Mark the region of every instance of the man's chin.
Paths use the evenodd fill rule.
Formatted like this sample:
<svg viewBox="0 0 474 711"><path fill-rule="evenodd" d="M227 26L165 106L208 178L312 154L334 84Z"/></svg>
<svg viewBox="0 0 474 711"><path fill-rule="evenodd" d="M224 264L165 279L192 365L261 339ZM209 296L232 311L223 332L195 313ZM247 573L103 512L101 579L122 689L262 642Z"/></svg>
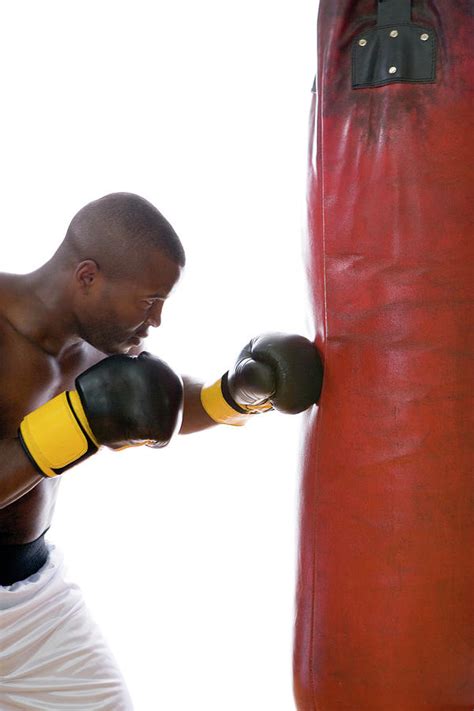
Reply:
<svg viewBox="0 0 474 711"><path fill-rule="evenodd" d="M117 345L107 345L95 346L96 349L108 356L124 354L127 354L134 346L129 343L122 343Z"/></svg>
<svg viewBox="0 0 474 711"><path fill-rule="evenodd" d="M140 348L143 340L137 337L132 337L124 341L113 343L95 343L88 341L90 345L100 352L108 356L123 354L127 354L131 351Z"/></svg>
<svg viewBox="0 0 474 711"><path fill-rule="evenodd" d="M141 338L135 337L130 339L124 344L122 345L122 349L120 352L127 354L135 355L140 353L143 349L143 340L145 340Z"/></svg>
<svg viewBox="0 0 474 711"><path fill-rule="evenodd" d="M115 349L114 354L127 354L137 348L138 347L134 344L130 343L130 341L125 342L127 343L121 344Z"/></svg>

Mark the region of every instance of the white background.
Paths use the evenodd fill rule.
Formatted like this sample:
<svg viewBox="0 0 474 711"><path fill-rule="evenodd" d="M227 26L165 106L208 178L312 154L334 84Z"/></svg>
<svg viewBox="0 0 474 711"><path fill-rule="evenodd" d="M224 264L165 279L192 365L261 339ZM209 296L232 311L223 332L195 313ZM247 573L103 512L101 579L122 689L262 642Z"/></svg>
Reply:
<svg viewBox="0 0 474 711"><path fill-rule="evenodd" d="M251 337L271 329L313 335L308 313L303 253L308 115L315 64L316 0L298 2L202 0L34 2L3 3L0 16L1 100L2 271L26 273L46 262L58 246L74 213L89 201L114 191L135 191L153 202L173 224L187 252L187 265L181 285L164 308L162 327L148 339L147 349L168 361L177 371L207 379L220 377ZM275 413L259 416L244 428L220 426L199 434L177 437L166 450L105 451L65 475L49 539L62 547L72 577L78 581L123 670L138 711L290 711L294 708L291 672L301 435L306 415L288 416Z"/></svg>

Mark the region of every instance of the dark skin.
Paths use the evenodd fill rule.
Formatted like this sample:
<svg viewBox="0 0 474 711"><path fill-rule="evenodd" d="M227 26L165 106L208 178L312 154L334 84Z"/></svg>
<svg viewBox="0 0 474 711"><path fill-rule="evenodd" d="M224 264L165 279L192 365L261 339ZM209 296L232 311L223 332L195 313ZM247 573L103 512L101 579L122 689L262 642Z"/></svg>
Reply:
<svg viewBox="0 0 474 711"><path fill-rule="evenodd" d="M18 544L33 541L43 533L51 523L61 477L46 479L38 474L28 460L17 438L18 426L25 415L65 390L73 390L76 376L107 356L117 353L136 355L144 349L143 341L149 327L159 327L163 305L179 281L181 268L156 249L151 249L138 276L108 280L94 260L84 260L71 267L54 258L34 273L26 275L0 274L0 544ZM195 432L217 425L203 409L200 402L201 383L184 375L184 412L180 435ZM69 476L80 474L78 465Z"/></svg>

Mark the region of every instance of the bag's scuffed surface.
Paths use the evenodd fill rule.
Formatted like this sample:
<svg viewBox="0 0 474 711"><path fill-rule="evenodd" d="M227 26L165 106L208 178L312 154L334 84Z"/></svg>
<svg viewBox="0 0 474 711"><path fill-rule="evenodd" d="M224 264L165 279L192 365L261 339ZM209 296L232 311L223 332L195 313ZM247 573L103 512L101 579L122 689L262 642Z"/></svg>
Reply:
<svg viewBox="0 0 474 711"><path fill-rule="evenodd" d="M325 376L320 406L307 420L301 499L301 526L295 645L295 695L299 711L419 711L474 709L474 545L472 421L473 207L474 4L468 0L428 0L413 3L411 21L436 33L436 77L433 83L394 83L372 88L351 87L351 43L376 23L377 3L370 0L321 0L318 23L318 76L311 109L308 196L308 263L317 343L325 358Z"/></svg>

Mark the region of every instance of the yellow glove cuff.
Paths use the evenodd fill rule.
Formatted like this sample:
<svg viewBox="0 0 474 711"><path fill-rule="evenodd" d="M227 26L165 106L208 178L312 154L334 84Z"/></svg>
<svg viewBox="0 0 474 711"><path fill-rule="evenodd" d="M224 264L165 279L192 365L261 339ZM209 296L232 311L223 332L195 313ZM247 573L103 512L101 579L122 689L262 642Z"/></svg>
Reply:
<svg viewBox="0 0 474 711"><path fill-rule="evenodd" d="M240 404L231 405L225 397L223 391L223 380L226 384L227 373L215 382L208 385L204 385L201 390L201 402L204 409L213 420L219 423L237 426L241 426L245 424L252 415L261 412L265 412L274 408L269 402L259 405L254 406L238 405Z"/></svg>
<svg viewBox="0 0 474 711"><path fill-rule="evenodd" d="M26 453L38 471L45 476L53 477L61 473L79 461L97 452L99 445L95 439L86 418L79 396L76 391L62 393L30 413L22 420L19 430L20 441Z"/></svg>

